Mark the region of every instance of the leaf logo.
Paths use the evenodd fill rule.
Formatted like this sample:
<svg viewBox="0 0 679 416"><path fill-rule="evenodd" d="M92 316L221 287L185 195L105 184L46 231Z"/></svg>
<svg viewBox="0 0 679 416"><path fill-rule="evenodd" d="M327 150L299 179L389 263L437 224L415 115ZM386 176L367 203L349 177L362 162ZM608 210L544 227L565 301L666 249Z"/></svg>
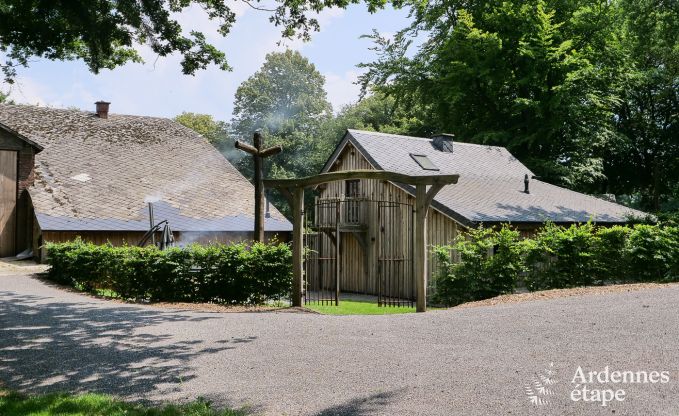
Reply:
<svg viewBox="0 0 679 416"><path fill-rule="evenodd" d="M525 393L532 405L541 406L549 404L547 397L553 395L554 391L549 387L557 383L554 377L556 374L553 362L550 362L549 366L541 372L535 374L532 378L530 383L527 383L524 387Z"/></svg>

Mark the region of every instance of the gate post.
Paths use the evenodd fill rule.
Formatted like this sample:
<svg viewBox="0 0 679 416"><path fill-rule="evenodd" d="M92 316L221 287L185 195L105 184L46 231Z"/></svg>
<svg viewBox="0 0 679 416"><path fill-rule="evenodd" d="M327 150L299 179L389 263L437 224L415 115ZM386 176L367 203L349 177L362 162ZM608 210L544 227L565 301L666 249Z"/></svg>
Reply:
<svg viewBox="0 0 679 416"><path fill-rule="evenodd" d="M303 217L304 213L304 187L298 187L294 189L292 197L293 227L293 251L292 249L293 264L292 306L302 307L303 278L303 263L304 249L303 245L304 225Z"/></svg>
<svg viewBox="0 0 679 416"><path fill-rule="evenodd" d="M426 306L427 272L426 234L428 205L426 199L426 185L418 184L416 187L416 199L415 203L416 211L415 237L414 242L414 257L416 285L416 312L426 312Z"/></svg>

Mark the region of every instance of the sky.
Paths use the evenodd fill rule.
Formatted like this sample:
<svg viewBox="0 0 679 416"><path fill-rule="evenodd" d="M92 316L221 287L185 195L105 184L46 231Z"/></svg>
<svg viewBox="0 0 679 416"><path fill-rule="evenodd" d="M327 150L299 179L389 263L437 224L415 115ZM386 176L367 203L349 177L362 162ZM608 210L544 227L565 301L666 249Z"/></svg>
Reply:
<svg viewBox="0 0 679 416"><path fill-rule="evenodd" d="M357 101L360 88L354 83L361 71L355 65L375 59L371 40L359 38L375 29L388 37L408 24L407 11L386 9L370 15L364 5L353 5L346 9L326 9L317 16L322 30L313 33L310 43L298 39L281 41L280 30L268 22L268 13L254 10L242 2L234 2L232 6L238 17L231 33L225 38L216 32L217 23L209 20L202 10L194 6L177 17L185 30L194 29L202 31L213 44L226 53L229 64L234 68L231 72L222 71L214 66L190 76L182 75L179 56L157 57L146 46L139 49L145 64L130 63L112 70L103 70L97 75L90 73L82 61L61 62L38 59L31 63L29 68L20 68L16 83L11 86L0 84L0 90L9 91L14 102L55 107L75 107L92 111L96 100L110 101L112 113L173 117L184 111L209 114L219 120L227 121L231 119L234 96L238 85L259 69L269 52L294 49L306 56L326 78L326 92L335 112L343 105Z"/></svg>

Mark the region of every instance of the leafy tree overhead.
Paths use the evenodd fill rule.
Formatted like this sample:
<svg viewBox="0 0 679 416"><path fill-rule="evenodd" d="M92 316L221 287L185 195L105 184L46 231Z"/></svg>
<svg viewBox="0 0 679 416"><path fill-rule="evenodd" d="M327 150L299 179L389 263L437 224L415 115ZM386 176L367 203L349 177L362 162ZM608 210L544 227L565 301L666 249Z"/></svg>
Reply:
<svg viewBox="0 0 679 416"><path fill-rule="evenodd" d="M111 69L128 62L140 62L141 58L137 50L138 45L148 45L159 57L177 53L182 55L182 71L186 74L193 74L211 64L228 69L226 54L207 41L204 33L183 28L177 20L177 14L194 5L202 8L209 18L219 22L219 34L226 37L237 19L228 2L220 0L159 0L151 1L129 0L80 0L58 1L26 0L0 0L0 52L5 53L6 59L0 66L8 83L13 81L18 66L27 66L32 57L41 57L54 60L83 60L94 74L103 69ZM358 4L361 0L332 0L321 2L314 0L295 1L289 0L276 0L272 8L263 7L258 0L242 0L252 8L269 15L271 23L282 28L282 36L290 38L296 36L308 40L310 32L319 28L318 21L310 15L327 7L346 7L350 4ZM374 11L384 6L385 2L381 0L365 0L369 10Z"/></svg>
<svg viewBox="0 0 679 416"><path fill-rule="evenodd" d="M602 161L594 150L604 146L612 135L609 121L614 98L608 89L610 78L607 69L594 64L612 59L599 45L611 38L610 24L613 14L606 2L598 0L542 1L534 2L510 1L501 2L487 1L474 2L452 1L426 3L415 9L415 22L390 41L373 34L381 58L367 66L362 82L388 94L429 106L431 118L428 122L438 130L454 133L463 140L506 146L540 176L550 181L578 187L602 179ZM413 35L429 32L427 41L412 57L409 53Z"/></svg>

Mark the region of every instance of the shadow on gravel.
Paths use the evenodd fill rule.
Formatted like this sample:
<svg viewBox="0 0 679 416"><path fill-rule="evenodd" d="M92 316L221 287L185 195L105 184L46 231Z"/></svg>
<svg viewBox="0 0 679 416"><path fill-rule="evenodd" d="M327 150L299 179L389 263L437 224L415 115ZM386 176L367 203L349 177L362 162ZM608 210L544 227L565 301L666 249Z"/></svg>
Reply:
<svg viewBox="0 0 679 416"><path fill-rule="evenodd" d="M213 319L217 317L192 317L181 313L158 311L133 307L104 308L89 302L56 303L50 298L0 291L0 378L11 388L30 393L39 393L57 391L104 393L142 399L151 393L155 395L178 391L183 383L196 377L188 364L193 357L236 348L242 343L254 341L252 337L222 341L217 345L201 346L202 340L172 342L173 334L143 334L144 327L170 322L197 322Z"/></svg>
<svg viewBox="0 0 679 416"><path fill-rule="evenodd" d="M315 416L356 416L369 415L377 413L381 410L394 398L406 390L404 389L400 389L392 391L374 394L366 397L354 399L345 403L335 406L327 408L315 414Z"/></svg>

